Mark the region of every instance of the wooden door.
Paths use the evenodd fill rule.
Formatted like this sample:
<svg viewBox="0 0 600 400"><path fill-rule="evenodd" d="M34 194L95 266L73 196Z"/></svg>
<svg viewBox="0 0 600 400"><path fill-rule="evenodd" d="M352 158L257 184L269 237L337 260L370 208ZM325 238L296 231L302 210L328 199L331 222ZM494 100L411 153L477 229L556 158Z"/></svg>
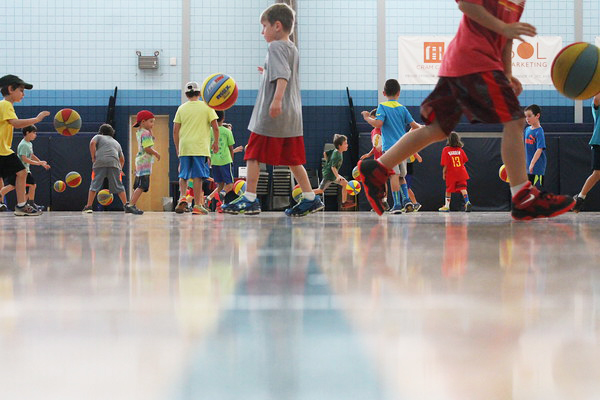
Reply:
<svg viewBox="0 0 600 400"><path fill-rule="evenodd" d="M154 143L154 148L161 156L160 162L155 159L152 169L152 173L150 179L150 187L148 193L143 193L136 206L143 211L163 211L162 198L169 196L169 115L156 115L153 129ZM132 127L137 117L133 114L130 118L130 164L131 168L130 193L133 194L133 184L135 176L135 158L138 151L138 145L136 137L137 128Z"/></svg>

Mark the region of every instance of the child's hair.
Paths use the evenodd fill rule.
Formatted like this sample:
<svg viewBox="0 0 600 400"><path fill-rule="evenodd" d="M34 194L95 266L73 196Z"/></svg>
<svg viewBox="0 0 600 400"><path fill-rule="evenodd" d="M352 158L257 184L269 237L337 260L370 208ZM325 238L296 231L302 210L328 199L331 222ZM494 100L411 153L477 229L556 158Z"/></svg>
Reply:
<svg viewBox="0 0 600 400"><path fill-rule="evenodd" d="M376 114L377 110L376 108L370 111L370 116L374 118L375 116L376 118Z"/></svg>
<svg viewBox="0 0 600 400"><path fill-rule="evenodd" d="M292 32L294 24L295 18L295 13L293 9L288 5L283 3L277 3L265 9L261 15L260 22L267 21L273 26L278 20L280 22L285 32L288 33Z"/></svg>
<svg viewBox="0 0 600 400"><path fill-rule="evenodd" d="M189 99L193 98L194 97L200 96L200 91L188 91L190 92L185 92L186 97Z"/></svg>
<svg viewBox="0 0 600 400"><path fill-rule="evenodd" d="M115 132L112 126L108 124L102 124L99 129L99 134L103 135L107 135L113 137Z"/></svg>
<svg viewBox="0 0 600 400"><path fill-rule="evenodd" d="M33 132L37 132L37 127L34 125L30 125L30 126L23 127L22 132L25 137L28 133Z"/></svg>
<svg viewBox="0 0 600 400"><path fill-rule="evenodd" d="M388 79L385 83L384 88L385 94L388 96L394 96L400 93L401 89L399 82L395 79Z"/></svg>
<svg viewBox="0 0 600 400"><path fill-rule="evenodd" d="M536 105L537 104L533 104L528 106L525 108L525 111L531 111L535 117L535 115L540 115L541 117L541 110L540 106Z"/></svg>
<svg viewBox="0 0 600 400"><path fill-rule="evenodd" d="M461 149L464 145L460 137L457 132L453 131L452 131L448 137L447 142L448 146L453 147L461 147Z"/></svg>
<svg viewBox="0 0 600 400"><path fill-rule="evenodd" d="M20 86L17 84L11 84L9 85L3 86L0 88L0 92L2 95L3 96L7 96L10 94L9 90L9 86L13 91L15 90Z"/></svg>
<svg viewBox="0 0 600 400"><path fill-rule="evenodd" d="M221 122L224 121L225 116L225 112L221 110L216 110L216 113L218 117L217 122Z"/></svg>
<svg viewBox="0 0 600 400"><path fill-rule="evenodd" d="M347 137L344 135L339 134L335 134L333 138L333 143L336 149L340 147L343 143L347 141Z"/></svg>

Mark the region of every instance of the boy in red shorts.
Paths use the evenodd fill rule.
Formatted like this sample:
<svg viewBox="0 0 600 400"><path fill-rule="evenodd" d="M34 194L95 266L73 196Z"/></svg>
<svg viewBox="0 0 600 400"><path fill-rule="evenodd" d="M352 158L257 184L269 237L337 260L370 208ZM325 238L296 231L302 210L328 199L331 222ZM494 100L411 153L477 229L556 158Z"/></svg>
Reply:
<svg viewBox="0 0 600 400"><path fill-rule="evenodd" d="M320 198L312 190L308 176L303 166L306 161L305 156L299 82L299 57L297 48L289 38L294 25L295 13L287 4L279 3L269 7L261 14L262 33L268 45L268 52L264 68L258 67L263 77L248 128L252 132L248 142L245 158L247 162L247 186L245 194L231 202L222 206L222 211L231 214L259 214L261 210L259 200L255 197L260 169L259 163L289 166L303 192L303 199L293 207L285 210L286 215L295 217L302 216L322 210L324 206Z"/></svg>
<svg viewBox="0 0 600 400"><path fill-rule="evenodd" d="M524 10L525 0L457 0L460 9L464 14L455 37L446 50L440 70L438 83L433 91L421 104L421 115L427 125L406 134L378 160L364 160L359 162L359 169L363 177L366 195L373 208L380 216L383 212L382 196L390 168L432 143L443 140L450 134L464 113L471 122L500 123L504 125L501 153L511 183L512 203L512 218L519 220L527 220L535 218L552 217L569 211L575 203L571 197L541 192L529 183L525 163L525 151L521 141L524 124L524 114L517 97L523 90L519 80L512 75L511 55L513 39L523 40L521 36L536 36L536 28L530 24L518 22Z"/></svg>

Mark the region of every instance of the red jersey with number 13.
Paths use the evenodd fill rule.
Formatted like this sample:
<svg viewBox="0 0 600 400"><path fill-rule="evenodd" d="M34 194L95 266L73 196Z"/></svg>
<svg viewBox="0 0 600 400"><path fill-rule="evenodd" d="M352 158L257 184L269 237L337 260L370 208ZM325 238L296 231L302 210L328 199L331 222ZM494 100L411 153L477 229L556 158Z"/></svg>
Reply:
<svg viewBox="0 0 600 400"><path fill-rule="evenodd" d="M465 167L466 162L468 162L468 157L462 148L446 146L442 152L441 161L441 165L446 167L446 182L457 182L469 180L469 176Z"/></svg>

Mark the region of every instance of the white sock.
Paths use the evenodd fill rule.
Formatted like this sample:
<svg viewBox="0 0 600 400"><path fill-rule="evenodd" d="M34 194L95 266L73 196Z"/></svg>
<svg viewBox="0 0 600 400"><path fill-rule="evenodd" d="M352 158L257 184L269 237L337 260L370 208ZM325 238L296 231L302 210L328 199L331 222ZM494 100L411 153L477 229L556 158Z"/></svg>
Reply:
<svg viewBox="0 0 600 400"><path fill-rule="evenodd" d="M524 183L514 186L513 186L510 188L511 192L511 196L515 196L528 182L529 181L525 181Z"/></svg>
<svg viewBox="0 0 600 400"><path fill-rule="evenodd" d="M257 194L255 193L245 192L245 194L244 195L247 200L251 202L255 201L257 197Z"/></svg>
<svg viewBox="0 0 600 400"><path fill-rule="evenodd" d="M20 207L24 207L26 203L27 202L21 202L23 203L18 203L17 206Z"/></svg>
<svg viewBox="0 0 600 400"><path fill-rule="evenodd" d="M303 198L309 201L313 201L315 198L315 193L312 191L308 192L302 192Z"/></svg>
<svg viewBox="0 0 600 400"><path fill-rule="evenodd" d="M584 195L581 193L577 196L583 199L587 198L586 197L586 195Z"/></svg>

